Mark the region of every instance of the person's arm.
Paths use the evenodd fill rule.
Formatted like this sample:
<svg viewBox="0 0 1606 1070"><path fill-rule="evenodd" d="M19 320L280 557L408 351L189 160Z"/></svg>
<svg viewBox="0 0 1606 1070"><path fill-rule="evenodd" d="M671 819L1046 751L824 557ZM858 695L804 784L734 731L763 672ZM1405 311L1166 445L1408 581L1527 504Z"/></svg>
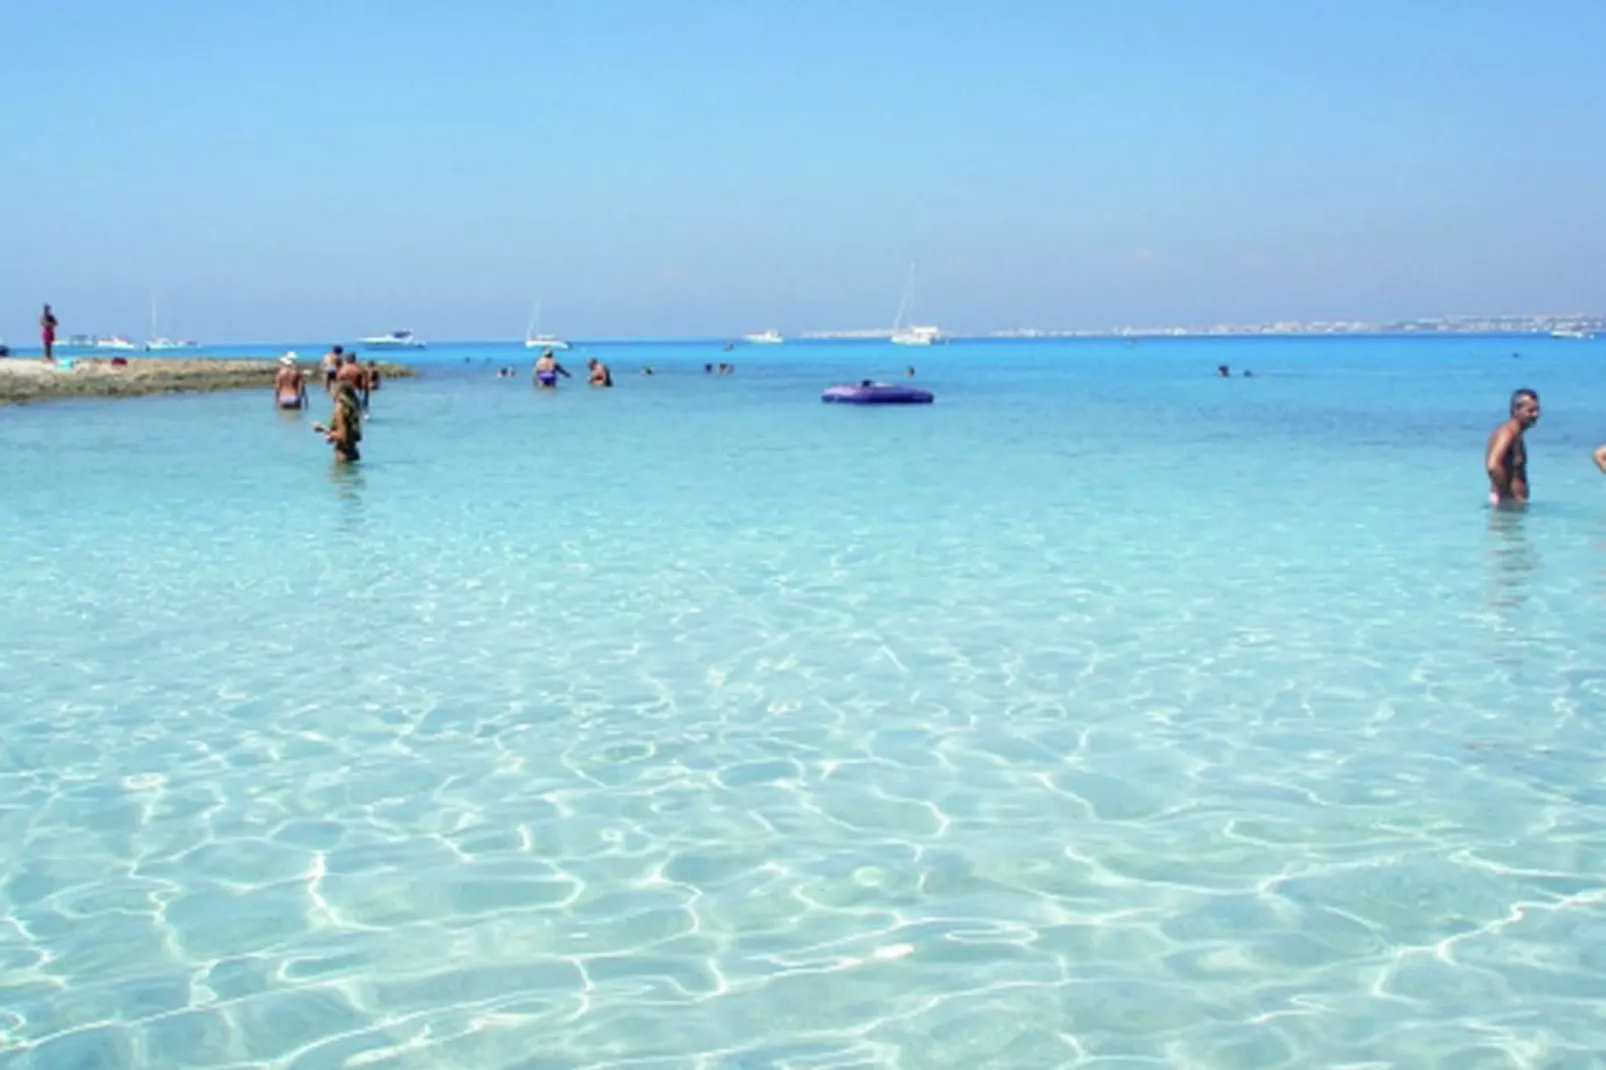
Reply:
<svg viewBox="0 0 1606 1070"><path fill-rule="evenodd" d="M1596 448L1593 454L1593 458L1599 469L1606 474L1606 443Z"/></svg>
<svg viewBox="0 0 1606 1070"><path fill-rule="evenodd" d="M1486 470L1489 476L1492 493L1501 498L1509 497L1512 492L1511 482L1512 474L1507 469L1507 461L1515 434L1515 429L1508 423L1500 426L1491 437L1486 459Z"/></svg>

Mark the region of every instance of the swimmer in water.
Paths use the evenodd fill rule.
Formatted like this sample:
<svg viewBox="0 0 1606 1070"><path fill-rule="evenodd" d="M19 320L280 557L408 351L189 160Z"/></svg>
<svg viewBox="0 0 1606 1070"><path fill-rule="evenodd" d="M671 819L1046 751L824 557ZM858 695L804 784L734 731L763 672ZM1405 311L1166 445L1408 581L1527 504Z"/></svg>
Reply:
<svg viewBox="0 0 1606 1070"><path fill-rule="evenodd" d="M1486 454L1486 468L1490 481L1490 504L1527 503L1530 491L1526 469L1527 459L1524 436L1538 421L1541 412L1539 398L1532 389L1522 388L1512 394L1509 407L1510 417L1491 433Z"/></svg>
<svg viewBox="0 0 1606 1070"><path fill-rule="evenodd" d="M569 372L561 366L556 359L552 349L544 350L542 355L534 365L534 375L538 388L545 389L556 389L558 375L567 378L571 377Z"/></svg>
<svg viewBox="0 0 1606 1070"><path fill-rule="evenodd" d="M274 394L276 407L283 410L300 410L308 405L305 376L296 365L296 359L293 353L287 353L280 358L280 367L275 375Z"/></svg>
<svg viewBox="0 0 1606 1070"><path fill-rule="evenodd" d="M613 387L613 382L610 371L606 365L593 356L587 362L589 370L588 379L588 384L597 387Z"/></svg>
<svg viewBox="0 0 1606 1070"><path fill-rule="evenodd" d="M1228 365L1223 364L1218 366L1217 373L1218 377L1225 378L1230 378L1230 370Z"/></svg>
<svg viewBox="0 0 1606 1070"><path fill-rule="evenodd" d="M342 463L357 462L360 458L358 444L362 438L360 405L355 389L348 380L336 380L333 389L334 407L329 424L314 424L312 429L322 434L333 447L336 460Z"/></svg>
<svg viewBox="0 0 1606 1070"><path fill-rule="evenodd" d="M1594 461L1602 473L1606 475L1606 443L1596 448L1593 454Z"/></svg>

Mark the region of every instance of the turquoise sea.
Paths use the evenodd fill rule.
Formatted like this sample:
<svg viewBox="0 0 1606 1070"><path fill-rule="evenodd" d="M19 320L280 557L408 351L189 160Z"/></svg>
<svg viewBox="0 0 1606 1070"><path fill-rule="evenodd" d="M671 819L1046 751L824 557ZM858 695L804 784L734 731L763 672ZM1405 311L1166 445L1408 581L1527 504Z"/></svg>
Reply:
<svg viewBox="0 0 1606 1070"><path fill-rule="evenodd" d="M535 394L519 346L436 346L420 356L426 375L377 394L360 467L337 470L306 416L272 412L267 392L57 403L0 410L0 1068L131 1068L425 1069L928 1068L1586 1068L1606 1048L1606 484L1588 454L1606 435L1606 342L1453 337L959 343L925 350L840 342L720 351L718 344L597 345L619 386ZM1517 386L1539 389L1545 415L1530 437L1533 507L1503 514L1488 509L1481 451ZM819 404L833 381L897 376L911 359L935 406L868 410Z"/></svg>

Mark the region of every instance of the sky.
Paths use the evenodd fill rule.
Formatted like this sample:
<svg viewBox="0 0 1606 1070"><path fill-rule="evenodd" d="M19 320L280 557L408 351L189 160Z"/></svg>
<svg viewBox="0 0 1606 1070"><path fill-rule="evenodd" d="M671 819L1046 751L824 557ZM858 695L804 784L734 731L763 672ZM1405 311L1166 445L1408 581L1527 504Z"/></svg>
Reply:
<svg viewBox="0 0 1606 1070"><path fill-rule="evenodd" d="M154 296L160 332L215 342L340 340L405 326L430 339L520 338L538 301L542 329L570 337L725 337L774 327L785 332L890 327L912 268L911 318L952 331L1606 310L1606 138L1605 5L1594 1L1198 0L846 0L710 2L627 0L241 0L6 0L0 55L0 338L33 344L40 303L53 302L65 333L148 334Z"/></svg>

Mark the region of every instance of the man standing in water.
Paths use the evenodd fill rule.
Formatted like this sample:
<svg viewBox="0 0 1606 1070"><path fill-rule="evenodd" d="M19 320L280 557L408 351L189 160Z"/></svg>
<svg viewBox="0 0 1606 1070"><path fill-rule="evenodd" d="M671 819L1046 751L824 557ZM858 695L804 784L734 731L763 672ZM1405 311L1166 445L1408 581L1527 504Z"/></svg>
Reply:
<svg viewBox="0 0 1606 1070"><path fill-rule="evenodd" d="M324 355L320 362L326 392L332 393L343 355L343 346L336 345Z"/></svg>
<svg viewBox="0 0 1606 1070"><path fill-rule="evenodd" d="M1526 431L1532 428L1541 415L1538 395L1531 389L1524 388L1513 392L1510 401L1510 418L1495 429L1490 437L1486 454L1486 468L1491 485L1490 504L1526 503L1530 497L1526 468L1527 458L1524 437Z"/></svg>
<svg viewBox="0 0 1606 1070"><path fill-rule="evenodd" d="M58 322L49 304L44 304L39 321L44 357L45 361L53 361L53 350Z"/></svg>
<svg viewBox="0 0 1606 1070"><path fill-rule="evenodd" d="M589 372L588 377L588 383L593 386L604 387L613 387L613 382L610 371L606 365L593 356L588 361Z"/></svg>
<svg viewBox="0 0 1606 1070"><path fill-rule="evenodd" d="M344 354L342 363L337 372L337 381L351 386L362 410L366 411L368 407L366 370L358 364L356 352L349 352Z"/></svg>

